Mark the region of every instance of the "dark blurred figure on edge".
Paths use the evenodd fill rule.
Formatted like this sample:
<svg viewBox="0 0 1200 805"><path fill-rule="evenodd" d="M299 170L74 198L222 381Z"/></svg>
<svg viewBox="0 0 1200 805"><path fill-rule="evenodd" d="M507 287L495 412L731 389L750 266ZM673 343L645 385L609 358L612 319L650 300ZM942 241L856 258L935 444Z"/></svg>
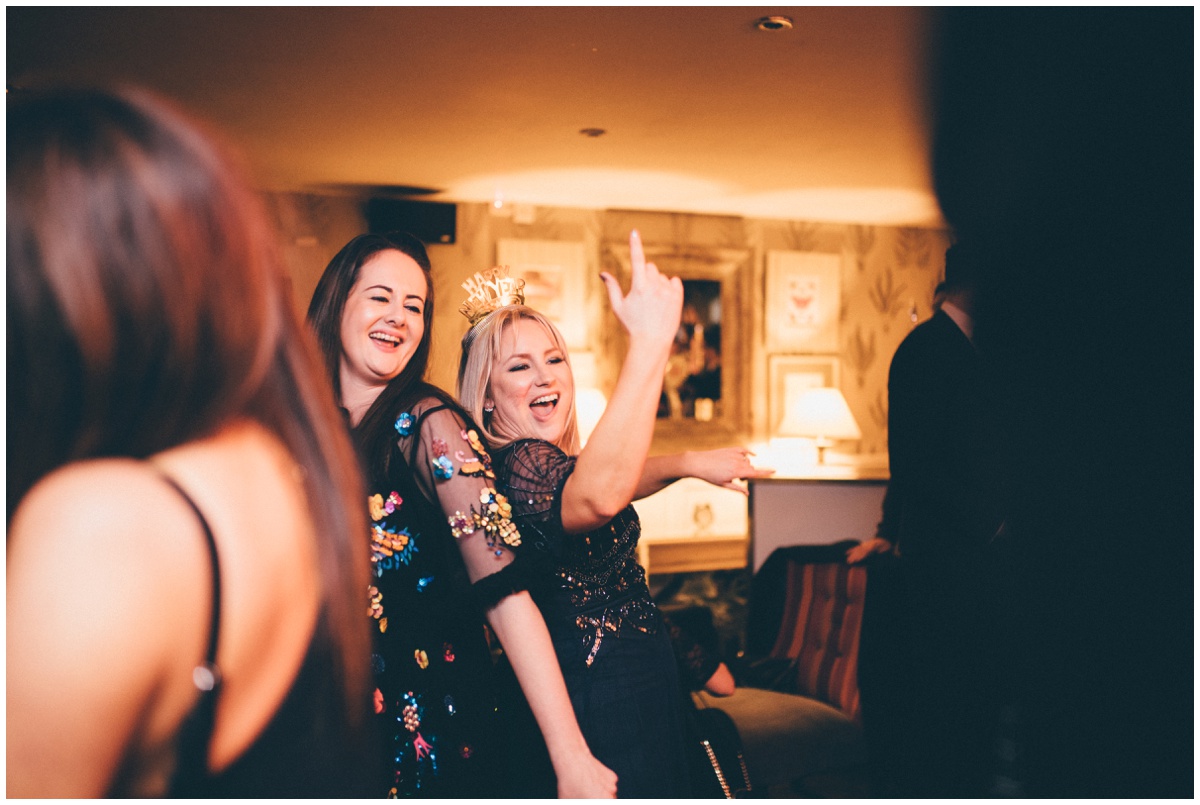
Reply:
<svg viewBox="0 0 1200 805"><path fill-rule="evenodd" d="M994 684L984 685L986 664L978 662L992 644L992 614L978 578L989 562L985 552L997 528L997 479L982 480L985 469L995 464L995 451L986 457L973 433L991 428L978 420L980 405L990 397L978 388L979 358L970 340L972 297L965 245L949 249L945 264L955 301L943 312L948 283L938 282L932 301L933 316L909 334L896 352L889 378L889 452L893 468L875 535L846 552L848 564L866 563L870 575L859 647L858 683L863 705L863 725L877 795L978 794L988 787L989 756L995 707ZM924 577L910 593L922 597L937 620L913 623L913 608L906 603L905 578L899 550L901 530L908 531L905 542ZM954 696L941 696L943 672L953 686ZM931 663L924 673L913 675L913 659ZM903 489L907 479L915 491L905 505ZM959 568L959 556L967 552L973 560ZM914 642L926 646L924 653L913 654ZM960 653L961 644L971 645L971 654ZM928 578L934 569L948 578ZM946 747L931 743L940 737Z"/></svg>
<svg viewBox="0 0 1200 805"><path fill-rule="evenodd" d="M967 244L957 243L946 252L945 300L931 318L914 329L898 347L889 372L889 451L891 474L879 535L850 551L847 561L858 561L873 551L883 554L870 564L871 612L864 614L862 682L865 730L877 763L879 793L907 796L965 797L985 795L989 791L998 707L993 579L996 565L993 549L1001 524L1002 480L998 474L995 418L981 360L972 340L976 265Z"/></svg>
<svg viewBox="0 0 1200 805"><path fill-rule="evenodd" d="M1004 668L1014 686L1023 794L1033 797L1193 797L1193 249L1193 12L1192 8L1118 9L948 9L940 14L933 88L935 187L948 223L980 260L974 340L997 381L995 402L1002 415L1003 469L1009 487L1004 534L1004 619L1012 635Z"/></svg>

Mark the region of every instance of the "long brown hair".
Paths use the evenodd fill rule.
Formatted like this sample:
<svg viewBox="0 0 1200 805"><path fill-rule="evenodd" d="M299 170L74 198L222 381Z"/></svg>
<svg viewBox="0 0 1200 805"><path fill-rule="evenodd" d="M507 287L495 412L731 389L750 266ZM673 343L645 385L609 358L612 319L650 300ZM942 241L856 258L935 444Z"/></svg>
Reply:
<svg viewBox="0 0 1200 805"><path fill-rule="evenodd" d="M458 405L448 394L423 381L428 364L433 329L434 297L431 263L424 245L413 235L403 232L391 232L384 234L361 234L351 239L330 261L317 284L308 308L307 319L315 334L324 358L326 371L339 401L341 397L339 368L343 351L341 339L341 323L348 297L360 275L363 265L380 252L394 250L411 257L422 270L427 288L423 312L424 330L417 348L402 371L390 381L369 408L354 430L359 452L366 468L386 473L395 440L394 423L397 413L406 409L421 398L433 396L458 409Z"/></svg>
<svg viewBox="0 0 1200 805"><path fill-rule="evenodd" d="M341 656L351 719L363 713L368 682L369 636L359 601L369 582L364 497L353 454L311 337L294 313L276 241L259 202L226 151L197 124L164 102L138 91L58 90L10 102L7 121L8 516L36 480L67 462L107 455L143 458L209 434L235 417L252 417L279 437L304 470L310 517L319 536L323 624Z"/></svg>

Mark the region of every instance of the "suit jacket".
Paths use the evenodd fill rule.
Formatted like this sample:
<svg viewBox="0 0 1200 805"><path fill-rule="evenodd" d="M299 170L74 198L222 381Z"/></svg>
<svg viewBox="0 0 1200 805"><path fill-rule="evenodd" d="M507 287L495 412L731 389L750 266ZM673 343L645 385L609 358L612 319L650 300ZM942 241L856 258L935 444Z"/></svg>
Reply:
<svg viewBox="0 0 1200 805"><path fill-rule="evenodd" d="M972 343L947 314L940 310L906 337L893 356L889 376L889 447L891 474L889 506L895 506L895 535L901 556L909 558L949 558L980 555L1000 525L996 434L980 358Z"/></svg>

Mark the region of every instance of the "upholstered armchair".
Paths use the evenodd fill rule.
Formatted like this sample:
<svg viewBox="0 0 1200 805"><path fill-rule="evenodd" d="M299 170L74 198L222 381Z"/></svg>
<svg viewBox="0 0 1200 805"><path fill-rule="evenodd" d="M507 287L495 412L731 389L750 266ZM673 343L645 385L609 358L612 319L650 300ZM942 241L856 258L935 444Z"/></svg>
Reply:
<svg viewBox="0 0 1200 805"><path fill-rule="evenodd" d="M756 787L784 796L807 793L855 797L869 796L866 744L862 728L858 681L858 651L866 591L866 569L845 564L845 552L856 543L845 542L832 545L781 548L773 552L755 575L751 587L745 653L733 666L739 689L730 697L715 698L702 692L693 695L699 707L716 707L731 715L741 735L749 773Z"/></svg>

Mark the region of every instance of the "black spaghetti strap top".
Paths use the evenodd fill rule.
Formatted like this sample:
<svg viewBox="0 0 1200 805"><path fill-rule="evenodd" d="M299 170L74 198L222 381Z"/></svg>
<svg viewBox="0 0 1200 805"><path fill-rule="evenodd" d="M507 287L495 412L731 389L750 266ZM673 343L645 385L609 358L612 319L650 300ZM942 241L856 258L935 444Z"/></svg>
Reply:
<svg viewBox="0 0 1200 805"><path fill-rule="evenodd" d="M209 772L208 761L222 679L216 660L220 631L221 603L221 577L217 546L208 522L191 497L171 477L156 471L192 509L205 535L212 569L211 617L208 643L203 663L193 669L193 681L200 692L198 700L181 725L177 740L177 763L165 796L181 798L248 797L294 798L365 798L379 792L380 775L373 738L367 727L351 728L342 709L343 691L338 681L337 665L323 612L319 614L313 638L290 691L261 733L235 761L217 775ZM371 704L363 701L364 713Z"/></svg>
<svg viewBox="0 0 1200 805"><path fill-rule="evenodd" d="M211 612L208 643L203 664L196 666L193 671L193 682L200 691L199 699L181 726L177 742L177 763L169 789L169 795L177 795L176 791L196 791L208 777L208 758L221 684L220 672L215 662L219 638L221 607L221 580L219 560L216 543L210 526L193 500L174 479L159 470L160 477L179 494L195 514L205 536L211 565Z"/></svg>

